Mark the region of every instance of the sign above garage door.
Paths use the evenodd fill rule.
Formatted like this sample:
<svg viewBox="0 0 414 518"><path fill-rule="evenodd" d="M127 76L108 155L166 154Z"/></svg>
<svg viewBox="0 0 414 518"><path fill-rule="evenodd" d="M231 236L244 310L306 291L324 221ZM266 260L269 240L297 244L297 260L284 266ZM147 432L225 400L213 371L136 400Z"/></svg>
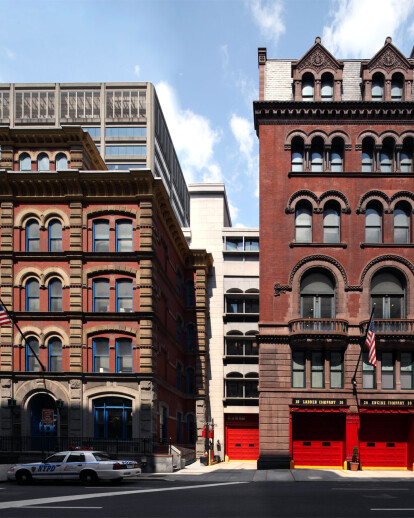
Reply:
<svg viewBox="0 0 414 518"><path fill-rule="evenodd" d="M363 399L361 400L360 401L360 405L363 406L375 406L396 407L414 407L414 400L379 400Z"/></svg>
<svg viewBox="0 0 414 518"><path fill-rule="evenodd" d="M344 399L311 399L295 398L293 399L292 400L292 404L295 405L300 405L323 406L328 406L326 405L335 406L345 406L348 402Z"/></svg>

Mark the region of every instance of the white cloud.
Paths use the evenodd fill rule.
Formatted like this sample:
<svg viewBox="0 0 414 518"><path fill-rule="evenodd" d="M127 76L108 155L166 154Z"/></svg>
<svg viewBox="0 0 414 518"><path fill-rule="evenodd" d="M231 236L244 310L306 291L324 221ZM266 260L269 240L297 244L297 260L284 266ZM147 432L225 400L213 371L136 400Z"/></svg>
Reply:
<svg viewBox="0 0 414 518"><path fill-rule="evenodd" d="M214 146L221 140L221 131L212 128L209 119L190 110L181 108L176 94L173 89L168 83L164 81L155 86L167 124L186 179L187 183L200 181L219 182L223 181L221 169L214 157Z"/></svg>
<svg viewBox="0 0 414 518"><path fill-rule="evenodd" d="M332 0L330 13L331 23L323 28L322 42L337 58L370 58L383 46L386 36L394 37L394 42L398 42L399 32L409 16L414 10L414 1L408 0Z"/></svg>
<svg viewBox="0 0 414 518"><path fill-rule="evenodd" d="M249 168L249 170L252 166L254 158L252 154L253 153L254 141L253 126L251 122L245 118L232 114L230 122L230 126L233 134L239 146L239 150L246 160Z"/></svg>
<svg viewBox="0 0 414 518"><path fill-rule="evenodd" d="M140 67L139 65L135 65L134 70L134 74L137 76L141 75L140 74Z"/></svg>
<svg viewBox="0 0 414 518"><path fill-rule="evenodd" d="M14 60L16 57L16 55L14 51L5 46L1 46L3 47L0 47L0 53L4 55L10 60Z"/></svg>
<svg viewBox="0 0 414 518"><path fill-rule="evenodd" d="M277 44L280 36L285 33L285 26L282 17L284 6L282 0L249 0L247 3L251 10L254 20L259 27L261 34L267 39L271 41L275 44Z"/></svg>
<svg viewBox="0 0 414 518"><path fill-rule="evenodd" d="M238 217L239 213L239 208L238 208L229 201L228 200L229 212L230 210L230 215L232 222L236 221ZM239 223L234 226L243 226L243 225Z"/></svg>
<svg viewBox="0 0 414 518"><path fill-rule="evenodd" d="M226 70L229 64L229 55L228 46L226 43L225 45L221 45L219 49L222 59L222 68Z"/></svg>

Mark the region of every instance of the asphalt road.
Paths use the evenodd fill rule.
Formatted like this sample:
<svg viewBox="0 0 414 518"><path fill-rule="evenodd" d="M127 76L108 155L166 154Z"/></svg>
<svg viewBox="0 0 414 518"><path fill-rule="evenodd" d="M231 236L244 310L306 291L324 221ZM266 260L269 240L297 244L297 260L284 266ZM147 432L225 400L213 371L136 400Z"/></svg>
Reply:
<svg viewBox="0 0 414 518"><path fill-rule="evenodd" d="M153 518L157 517L184 518L305 517L374 517L400 518L414 516L414 486L412 482L343 482L249 482L215 483L157 480L135 481L121 482L116 485L103 484L95 487L84 487L78 484L51 483L38 483L32 486L19 486L13 483L0 483L0 517L5 518L73 518L119 518L128 517Z"/></svg>

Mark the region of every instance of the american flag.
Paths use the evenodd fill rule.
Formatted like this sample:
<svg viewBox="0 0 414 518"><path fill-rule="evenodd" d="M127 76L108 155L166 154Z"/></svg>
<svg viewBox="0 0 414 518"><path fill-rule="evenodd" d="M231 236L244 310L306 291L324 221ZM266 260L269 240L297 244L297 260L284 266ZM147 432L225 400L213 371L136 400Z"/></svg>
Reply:
<svg viewBox="0 0 414 518"><path fill-rule="evenodd" d="M5 310L0 303L0 326L12 323L10 318L8 314Z"/></svg>
<svg viewBox="0 0 414 518"><path fill-rule="evenodd" d="M369 363L371 363L375 368L376 366L376 355L375 338L374 319L373 315L372 315L365 343L369 349Z"/></svg>

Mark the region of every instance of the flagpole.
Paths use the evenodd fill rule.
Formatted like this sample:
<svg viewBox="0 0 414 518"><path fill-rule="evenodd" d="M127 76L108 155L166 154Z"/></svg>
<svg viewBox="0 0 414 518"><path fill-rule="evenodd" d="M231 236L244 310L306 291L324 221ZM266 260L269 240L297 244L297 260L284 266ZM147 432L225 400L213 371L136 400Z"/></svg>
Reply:
<svg viewBox="0 0 414 518"><path fill-rule="evenodd" d="M16 327L23 339L26 345L30 350L38 362L43 372L47 371L46 370L45 366L43 364L40 360L37 354L33 349L29 342L27 341L25 336L18 325L15 320L7 309L0 297L0 303L6 313L11 321Z"/></svg>
<svg viewBox="0 0 414 518"><path fill-rule="evenodd" d="M375 304L373 304L373 308L371 314L366 331L364 341L361 347L361 348L357 364L355 370L354 374L351 380L351 382L355 388L357 384L356 379L356 375L359 367L360 361L362 356L363 348L366 342L368 333L370 328L374 313L375 309Z"/></svg>

